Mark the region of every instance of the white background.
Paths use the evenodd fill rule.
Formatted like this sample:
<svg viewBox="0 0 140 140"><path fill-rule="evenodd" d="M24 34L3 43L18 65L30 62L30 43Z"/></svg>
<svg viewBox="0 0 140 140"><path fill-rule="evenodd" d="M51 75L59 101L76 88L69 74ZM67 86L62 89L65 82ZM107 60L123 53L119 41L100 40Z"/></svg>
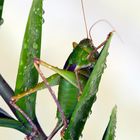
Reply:
<svg viewBox="0 0 140 140"><path fill-rule="evenodd" d="M98 94L98 98L92 109L92 113L86 124L81 140L101 140L102 136L107 124L112 108L115 104L118 106L116 140L140 140L140 85L140 62L139 64L140 56L139 54L140 50L139 36L140 38L140 0L135 0L84 0L86 15L88 26L91 26L95 21L103 18L111 22L124 42L122 43L115 33L112 41L107 62L107 68L103 75ZM72 50L72 41L79 41L86 37L81 8L80 0L63 0L59 1L55 0L44 0L44 7L45 13L44 17L45 21L43 25L43 32L42 51L41 58L51 64L62 68L66 59ZM6 0L5 2L3 15L4 19L4 23L0 28L0 72L14 90L19 58L24 32L29 11L32 0ZM44 130L47 135L52 130L56 122L55 115L56 107L47 90L38 93L37 104L37 112L39 120ZM100 44L104 40L111 29L106 23L99 23L92 32L93 39L96 45ZM25 138L24 134L12 129L4 128L0 128L0 139L9 140L9 139L18 140ZM10 113L11 112L1 98L0 102L0 106ZM49 76L52 72L43 68L46 76ZM53 139L55 140L59 140L59 134Z"/></svg>

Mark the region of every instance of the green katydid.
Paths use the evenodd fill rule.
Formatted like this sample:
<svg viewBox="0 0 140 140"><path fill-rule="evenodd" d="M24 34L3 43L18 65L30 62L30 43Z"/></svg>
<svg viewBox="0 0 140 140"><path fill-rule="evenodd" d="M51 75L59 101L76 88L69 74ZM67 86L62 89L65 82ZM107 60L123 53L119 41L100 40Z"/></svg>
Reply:
<svg viewBox="0 0 140 140"><path fill-rule="evenodd" d="M84 39L75 47L73 51L68 58L64 67L64 69L60 69L49 64L41 60L37 59L34 60L35 64L38 70L37 64L45 66L50 69L56 72L58 74L55 74L46 79L50 84L52 86L60 84L59 85L58 96L58 100L67 120L69 120L76 105L78 101L78 97L80 96L80 90L84 91L83 90L84 86L85 86L88 79L92 70L93 69L97 59L98 59L99 54L92 44L92 41L89 39ZM12 97L12 101L16 101L23 97L28 95L44 87L44 82L40 83L34 88L22 93L17 96ZM58 121L57 125L51 134L48 138L51 139L58 130L63 126L63 122L59 109L57 113ZM112 32L108 35L108 36L106 40L102 43L97 48L101 47L103 44L107 42ZM79 90L76 77L76 71L77 73L79 82L81 89ZM32 123L31 120L24 115L29 121L31 123ZM78 71L75 69L78 65ZM67 125L68 124L64 124L66 125L63 130L64 130ZM91 57L90 54L93 54ZM82 58L82 60L80 59L77 58ZM66 120L65 123L67 122ZM64 117L63 120L65 117L63 116Z"/></svg>
<svg viewBox="0 0 140 140"><path fill-rule="evenodd" d="M74 110L82 91L83 91L84 87L86 84L88 80L93 69L97 59L98 59L99 54L97 51L97 49L104 45L108 40L112 32L108 35L107 39L96 48L92 45L92 40L88 39L84 39L75 47L73 51L68 58L64 66L64 70L59 69L41 60L37 59L35 59L35 65L37 64L45 66L50 69L54 71L62 76L59 82L58 99L58 100L63 111L65 115L67 120L65 122L69 121L70 118ZM60 117L62 116L60 111L58 110L57 112L58 122L55 128L51 134L48 138L49 139L51 139L56 132L62 127L64 122L63 121L64 118ZM73 72L73 75L71 72L71 78L67 77L66 77L64 73L68 71ZM63 135L63 132L65 129L67 125L66 124L61 132ZM43 74L38 70L41 75ZM43 79L45 82L45 77ZM70 79L73 77L73 80Z"/></svg>
<svg viewBox="0 0 140 140"><path fill-rule="evenodd" d="M68 58L65 64L64 69L59 69L45 62L38 59L34 59L34 63L36 68L42 77L42 78L44 82L37 85L36 87L16 96L12 97L12 101L16 101L25 96L28 95L44 86L44 83L52 95L57 105L58 110L57 112L58 122L55 128L51 134L47 139L51 139L60 128L64 125L62 132L62 135L68 124L68 122L74 110L80 96L88 80L96 62L98 58L99 54L97 50L101 47L107 42L110 37L111 33L110 33L105 41L102 43L96 48L93 44L92 39L87 38L82 40L79 44L74 45L74 48L72 52ZM43 65L56 72L57 74L54 75L46 80L39 67L37 66L42 65ZM51 82L52 82L52 85L59 85L58 98L58 102L49 84L47 84ZM34 131L36 131L36 127L32 122L28 116L22 111L17 108L25 117L27 119L34 129ZM83 14L84 12L84 7L83 9ZM16 107L15 105L14 103L14 107ZM83 2L82 5L83 7Z"/></svg>

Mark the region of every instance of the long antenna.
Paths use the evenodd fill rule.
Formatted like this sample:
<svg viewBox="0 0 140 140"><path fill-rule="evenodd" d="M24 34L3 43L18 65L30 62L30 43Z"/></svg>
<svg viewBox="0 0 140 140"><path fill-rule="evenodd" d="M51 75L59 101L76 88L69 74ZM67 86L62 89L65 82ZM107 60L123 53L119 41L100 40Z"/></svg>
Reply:
<svg viewBox="0 0 140 140"><path fill-rule="evenodd" d="M96 25L101 22L107 23L113 30L112 32L115 32L117 36L123 44L123 41L121 37L117 31L116 32L115 28L108 20L104 19L100 19L98 20L90 27L89 32L89 36L92 40L91 32L95 26Z"/></svg>
<svg viewBox="0 0 140 140"><path fill-rule="evenodd" d="M113 26L108 20L104 19L100 19L98 20L91 26L89 30L89 35L91 39L92 37L91 38L91 33L92 29L96 26L95 25L101 22L105 22L106 23L115 31L115 28Z"/></svg>
<svg viewBox="0 0 140 140"><path fill-rule="evenodd" d="M83 15L85 27L87 36L87 38L89 38L87 25L85 13L84 7L83 0L81 0L81 3Z"/></svg>

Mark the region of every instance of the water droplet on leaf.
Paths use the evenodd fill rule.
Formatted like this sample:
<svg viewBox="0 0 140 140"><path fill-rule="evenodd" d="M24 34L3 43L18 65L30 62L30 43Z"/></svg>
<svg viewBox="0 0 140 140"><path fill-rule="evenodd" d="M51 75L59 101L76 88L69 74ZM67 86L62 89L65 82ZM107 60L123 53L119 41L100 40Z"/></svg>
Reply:
<svg viewBox="0 0 140 140"><path fill-rule="evenodd" d="M105 70L107 67L106 62L104 65Z"/></svg>
<svg viewBox="0 0 140 140"><path fill-rule="evenodd" d="M42 13L43 14L45 14L45 10L43 8Z"/></svg>
<svg viewBox="0 0 140 140"><path fill-rule="evenodd" d="M80 135L81 139L83 136L82 132Z"/></svg>
<svg viewBox="0 0 140 140"><path fill-rule="evenodd" d="M33 48L36 49L38 48L38 44L37 43L33 43Z"/></svg>
<svg viewBox="0 0 140 140"><path fill-rule="evenodd" d="M90 116L92 114L92 110L90 110L89 112Z"/></svg>
<svg viewBox="0 0 140 140"><path fill-rule="evenodd" d="M25 66L24 69L27 69L27 66Z"/></svg>
<svg viewBox="0 0 140 140"><path fill-rule="evenodd" d="M0 20L0 25L2 25L4 21L2 17Z"/></svg>
<svg viewBox="0 0 140 140"><path fill-rule="evenodd" d="M42 25L45 21L44 18L42 18Z"/></svg>

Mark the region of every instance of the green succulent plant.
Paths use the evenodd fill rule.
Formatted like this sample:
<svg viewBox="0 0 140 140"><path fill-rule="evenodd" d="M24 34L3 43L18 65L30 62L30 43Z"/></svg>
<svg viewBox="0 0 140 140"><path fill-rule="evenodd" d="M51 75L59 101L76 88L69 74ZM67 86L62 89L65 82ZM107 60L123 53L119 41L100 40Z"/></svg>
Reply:
<svg viewBox="0 0 140 140"><path fill-rule="evenodd" d="M35 92L40 89L45 88L44 82L38 84L38 73L34 66L34 58L40 58L41 47L42 27L43 18L42 16L43 10L42 6L43 4L43 0L33 0L29 15L27 24L22 45L17 76L15 89L13 90L8 84L4 78L0 74L0 94L12 111L16 118L16 120L4 110L0 107L0 127L6 127L13 128L23 133L27 136L27 139L38 140L43 140L47 139L47 135L43 131L37 119L36 112L35 113L36 105L36 94L32 94L23 98L19 100L16 104L27 116L30 120L29 120L17 109L11 104L11 97L18 95L23 92L32 88L38 86L37 90ZM112 36L112 33L108 39L100 53L97 61L96 61L94 69L93 69L86 85L81 96L79 101L76 106L69 121L67 128L64 133L62 139L69 140L78 140L82 133L84 126L89 115L93 104L96 101L97 93L101 77L105 68L106 59L108 52L109 47ZM116 120L116 113L117 107L115 106L112 111L108 125L103 136L102 140L114 140L115 136ZM59 74L55 74L47 79L51 86L58 82L60 78ZM33 128L29 121L31 120L36 127L39 132L33 136ZM4 0L0 0L0 21L2 18L2 13Z"/></svg>

